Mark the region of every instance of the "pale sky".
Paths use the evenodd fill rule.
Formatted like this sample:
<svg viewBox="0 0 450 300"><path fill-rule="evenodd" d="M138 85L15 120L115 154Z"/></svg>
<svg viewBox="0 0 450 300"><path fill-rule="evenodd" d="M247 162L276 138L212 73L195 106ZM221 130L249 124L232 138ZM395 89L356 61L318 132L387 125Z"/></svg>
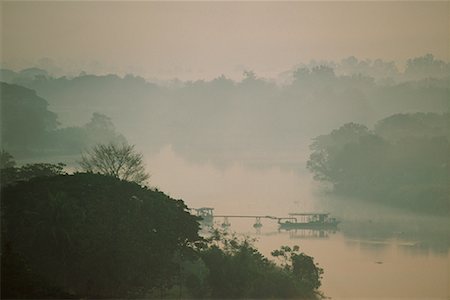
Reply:
<svg viewBox="0 0 450 300"><path fill-rule="evenodd" d="M56 65L66 72L78 72L83 69L89 72L122 74L131 72L147 77L171 78L177 76L184 79L209 78L223 74L232 76L248 69L267 77L274 76L300 63L306 63L310 60L338 60L353 55L359 58L395 60L403 64L406 59L432 53L439 59L450 60L450 2L239 2L10 2L3 1L2 5L2 50L1 65L16 70L32 66L47 66Z"/></svg>

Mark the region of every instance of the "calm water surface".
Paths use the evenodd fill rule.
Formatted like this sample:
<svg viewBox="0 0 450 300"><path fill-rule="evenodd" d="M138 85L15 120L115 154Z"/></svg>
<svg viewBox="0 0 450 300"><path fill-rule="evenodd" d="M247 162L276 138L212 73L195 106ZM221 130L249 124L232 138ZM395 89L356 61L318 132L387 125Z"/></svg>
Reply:
<svg viewBox="0 0 450 300"><path fill-rule="evenodd" d="M303 231L279 232L276 222L272 220L262 220L263 226L258 234L253 227L254 219L230 219L231 225L230 230L257 238L256 247L269 258L271 251L283 245L299 245L303 252L314 257L316 262L325 270L321 290L326 296L336 299L362 298L405 299L450 299L450 257L449 253L450 237L450 220L403 215L397 212L373 209L356 203L350 206L336 206L321 207L314 191L316 188L308 173L304 169L304 162L293 160L291 169L278 166L264 167L250 167L235 163L219 167L211 163L192 162L178 156L170 147L166 147L157 154L147 155L152 185L159 188L173 197L184 199L188 206L196 208L205 206L215 208L215 214L240 214L285 216L292 211L329 210L342 221L337 232L321 232ZM217 217L216 221L219 225L223 220Z"/></svg>
<svg viewBox="0 0 450 300"><path fill-rule="evenodd" d="M325 295L334 299L363 298L382 298L449 299L450 294L449 289L450 280L449 276L450 258L448 249L442 248L438 245L434 248L418 238L413 240L396 237L385 239L349 236L344 232L324 232L308 230L286 231L279 232L276 225L263 221L261 232L257 233L252 226L253 221L232 221L231 229L257 239L256 247L269 258L271 251L283 245L299 245L303 252L314 257L316 262L325 270L321 290Z"/></svg>

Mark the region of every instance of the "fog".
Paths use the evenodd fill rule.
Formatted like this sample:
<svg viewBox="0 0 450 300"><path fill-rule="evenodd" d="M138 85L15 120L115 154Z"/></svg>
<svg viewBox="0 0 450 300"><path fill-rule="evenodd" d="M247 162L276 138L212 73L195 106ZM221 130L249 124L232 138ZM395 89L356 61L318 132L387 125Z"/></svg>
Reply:
<svg viewBox="0 0 450 300"><path fill-rule="evenodd" d="M48 111L42 140L34 146L31 138L36 138L36 134L30 135L30 141L4 136L4 146L18 158L27 161L43 159L53 161L66 156L63 161L76 168L79 153L100 142L127 140L143 152L151 178L150 184L186 201L193 207L208 206L220 208L226 211L249 211L286 213L296 206L304 210L317 209L321 196L313 193L329 188L329 183L336 185L332 180L314 181L306 167L309 160L314 164L312 143L319 137L332 133L345 124L353 123L368 127L367 134L375 134L395 146L408 137L421 138L448 137L449 85L450 63L435 58L431 53L407 59L405 69L401 72L395 62L361 60L353 56L338 61L316 62L294 66L284 72L284 82L260 77L252 71L245 71L241 80L237 81L221 76L211 80L152 82L130 74L123 77L112 74L103 76L83 74L73 77L55 77L47 70L31 68L19 72L2 69L2 81L28 88L36 92L10 86L9 97L27 93L32 97L42 97L43 108ZM16 125L17 119L7 119L3 124L18 136L25 136ZM411 156L408 165L418 158L425 162L429 153L419 151L421 156ZM358 163L366 164L374 159L377 147L371 150L373 155ZM373 176L373 167L368 167L360 176ZM429 151L441 151L440 145ZM386 171L380 171L383 177L388 176ZM336 145L344 145L336 139ZM445 162L445 156L437 156ZM385 163L379 158L378 165ZM346 196L355 196L354 191ZM391 180L402 180L397 176ZM388 152L401 151L393 149ZM351 141L345 138L344 143Z"/></svg>
<svg viewBox="0 0 450 300"><path fill-rule="evenodd" d="M112 73L122 75L132 73L146 78L169 79L177 77L183 80L212 79L223 74L237 80L244 70L253 70L262 77L273 77L298 63L308 63L311 59L335 61L353 54L363 60L381 58L387 61L399 61L403 68L406 59L432 53L440 59L449 60L449 4L445 2L338 2L334 3L314 2L257 3L247 2L234 3L201 2L195 3L131 2L117 2L111 3L95 2L71 3L2 1L2 65L6 68L19 70L32 66L48 69L57 76L69 74L77 75L82 71L92 74L105 74Z"/></svg>
<svg viewBox="0 0 450 300"><path fill-rule="evenodd" d="M12 298L116 297L153 298L259 298L264 276L273 273L273 298L279 298L277 280L294 270L295 244L300 244L300 251L315 257L325 271L322 281L318 267L313 263L315 286L301 286L294 297L319 299L323 295L334 298L391 297L448 298L448 273L450 213L450 29L449 2L195 2L5 2L1 3L1 53L0 64L2 204L2 252L25 271L8 291ZM230 261L247 250L270 257L273 250L289 244L278 256L291 257L291 265L278 262L254 273L259 279L237 293L240 281L226 288L231 279L212 280L228 262L211 263L202 251L218 250ZM209 225L256 237L255 248L225 235L209 242L208 250L196 248L202 234L207 238ZM282 225L304 225L289 213L328 212L333 227L282 229ZM211 207L215 214L231 217L216 217L198 227L194 208ZM24 290L19 280L44 277L45 289ZM197 258L196 263L184 259L179 241L184 239ZM229 274L248 274L247 270L235 270ZM91 264L99 264L91 279ZM239 214L253 217L231 219Z"/></svg>
<svg viewBox="0 0 450 300"><path fill-rule="evenodd" d="M232 164L224 168L217 168L212 162L197 164L187 161L176 154L171 147L165 147L156 155L151 157L148 163L152 174L151 180L156 183L158 188L165 191L170 191L171 196L183 199L193 207L205 207L213 206L218 213L249 214L263 214L282 215L291 210L298 209L299 200L302 199L302 209L311 210L313 204L311 200L312 196L311 183L307 176L300 176L295 170L284 170L279 167L255 168L249 168L237 163Z"/></svg>

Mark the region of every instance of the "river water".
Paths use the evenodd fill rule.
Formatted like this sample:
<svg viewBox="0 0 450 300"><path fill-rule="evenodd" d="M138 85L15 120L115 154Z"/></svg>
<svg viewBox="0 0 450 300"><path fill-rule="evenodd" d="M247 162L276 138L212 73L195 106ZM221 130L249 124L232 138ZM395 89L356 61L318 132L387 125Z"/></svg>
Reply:
<svg viewBox="0 0 450 300"><path fill-rule="evenodd" d="M230 219L231 225L230 230L256 238L255 245L265 256L270 257L271 251L283 245L299 245L302 252L314 257L315 261L324 269L321 291L328 297L335 299L371 299L450 299L450 223L448 219L410 215L388 209L368 207L358 201L342 204L334 202L330 205L316 193L317 186L303 167L291 169L278 166L252 167L237 163L219 166L211 162L200 163L189 161L176 154L169 146L160 151L147 156L151 179L151 185L160 189L175 198L182 198L190 208L213 207L215 215L233 215L240 214L255 215L286 216L290 212L299 211L326 210L342 221L337 231L313 231L309 230L279 231L276 221L262 218L263 227L258 231L253 226L255 219ZM304 167L304 162L294 160L292 165ZM219 226L224 220L216 217L215 222Z"/></svg>
<svg viewBox="0 0 450 300"><path fill-rule="evenodd" d="M299 245L302 252L314 257L315 261L324 269L321 291L328 297L335 299L364 298L389 299L393 298L422 299L449 299L449 251L444 246L431 244L417 236L413 238L403 238L401 233L388 238L374 237L352 234L345 231L345 227L336 232L311 230L283 231L278 231L277 226L269 221L264 222L260 232L256 232L252 226L253 220L231 220L231 229L256 239L255 246L269 258L271 251L283 245Z"/></svg>

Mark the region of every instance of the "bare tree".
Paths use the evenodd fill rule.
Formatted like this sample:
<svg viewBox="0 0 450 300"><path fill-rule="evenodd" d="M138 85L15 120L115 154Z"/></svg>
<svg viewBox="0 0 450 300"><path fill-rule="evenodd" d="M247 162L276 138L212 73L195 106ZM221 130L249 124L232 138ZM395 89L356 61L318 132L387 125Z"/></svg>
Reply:
<svg viewBox="0 0 450 300"><path fill-rule="evenodd" d="M135 182L139 184L145 184L149 177L149 173L146 173L143 161L143 155L135 151L134 145L108 143L110 144L101 144L96 146L82 154L81 160L79 163L83 171L102 174L112 176L123 180Z"/></svg>

